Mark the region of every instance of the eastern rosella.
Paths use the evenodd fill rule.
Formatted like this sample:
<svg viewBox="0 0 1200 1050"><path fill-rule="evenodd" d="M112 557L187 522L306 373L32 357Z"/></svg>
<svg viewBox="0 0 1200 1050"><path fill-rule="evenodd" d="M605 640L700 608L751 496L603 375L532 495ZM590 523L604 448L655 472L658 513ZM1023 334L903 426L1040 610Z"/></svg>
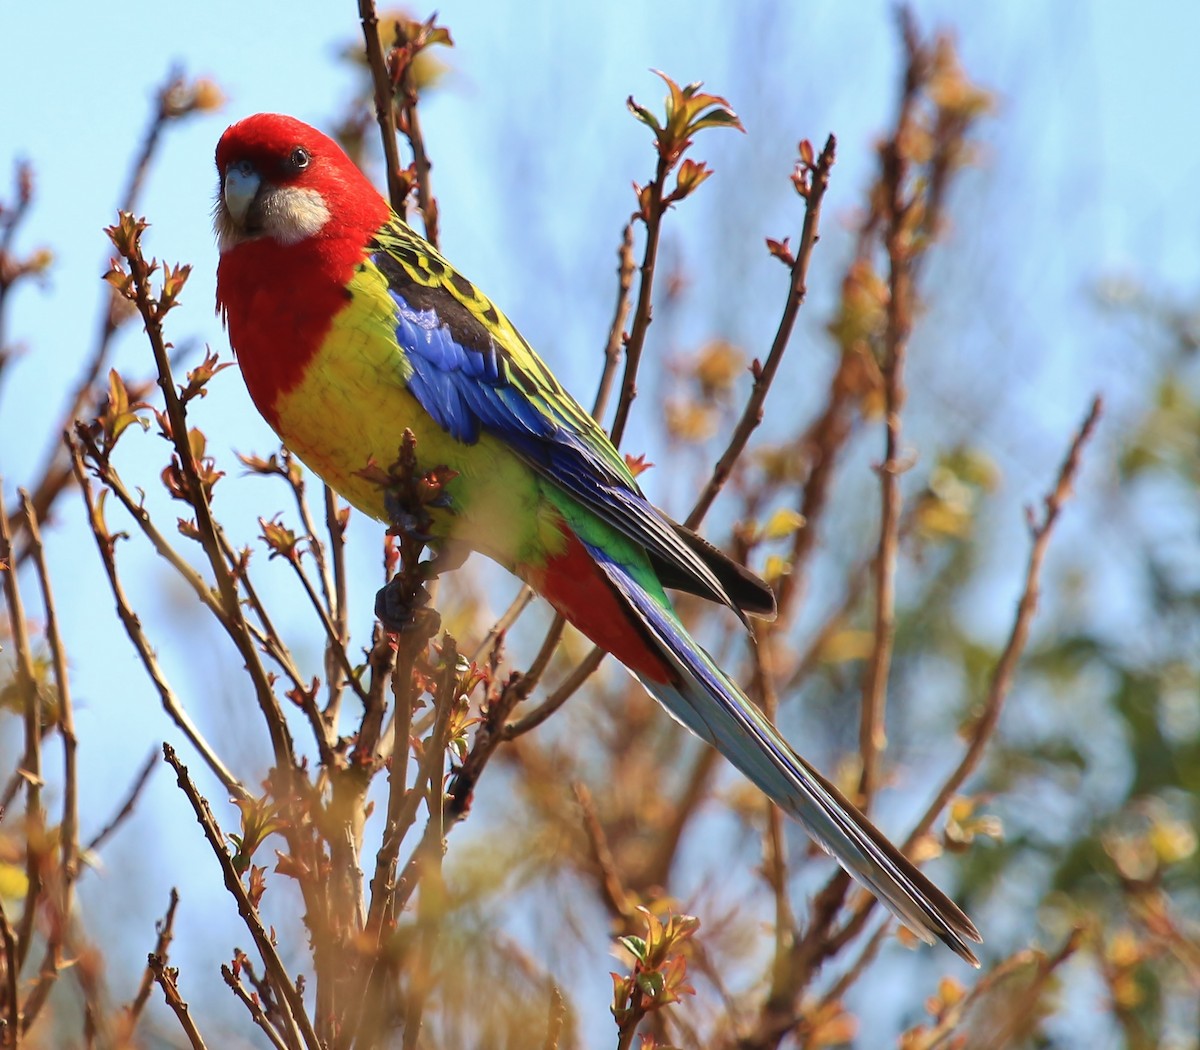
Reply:
<svg viewBox="0 0 1200 1050"><path fill-rule="evenodd" d="M381 488L362 473L369 460L392 462L405 427L413 431L422 468L447 467L456 472L434 526L435 542L479 550L529 584L586 636L619 659L678 721L715 747L927 943L937 936L967 961L976 962L968 943L981 940L970 919L787 743L684 628L663 588L683 589L744 613L772 613L770 588L648 503L622 456L588 413L567 393L502 312L397 215L333 140L291 117L261 113L230 126L215 149L220 183L214 218L220 247L217 299L252 400L288 448L353 505L379 520L388 520Z"/></svg>

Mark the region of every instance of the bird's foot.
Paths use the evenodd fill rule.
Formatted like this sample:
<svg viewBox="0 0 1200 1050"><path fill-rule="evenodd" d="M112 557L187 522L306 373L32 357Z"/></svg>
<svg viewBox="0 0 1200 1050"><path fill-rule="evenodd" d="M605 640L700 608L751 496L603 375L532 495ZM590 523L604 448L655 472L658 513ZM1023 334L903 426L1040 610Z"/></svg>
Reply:
<svg viewBox="0 0 1200 1050"><path fill-rule="evenodd" d="M401 577L395 577L376 593L375 614L386 631L397 634L406 633L419 629L434 635L440 624L440 617L436 610L428 607L431 600L428 590L423 586L418 586L414 592Z"/></svg>
<svg viewBox="0 0 1200 1050"><path fill-rule="evenodd" d="M394 492L386 492L384 502L390 526L389 533L396 536L409 539L421 545L428 544L433 537L429 529L430 525L429 516L422 506L416 513Z"/></svg>

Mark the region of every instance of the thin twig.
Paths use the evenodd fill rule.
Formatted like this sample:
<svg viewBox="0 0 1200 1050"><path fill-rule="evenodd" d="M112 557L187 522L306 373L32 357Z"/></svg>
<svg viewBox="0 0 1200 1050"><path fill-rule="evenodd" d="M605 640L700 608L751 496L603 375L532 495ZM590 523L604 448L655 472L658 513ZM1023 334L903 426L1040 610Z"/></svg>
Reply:
<svg viewBox="0 0 1200 1050"><path fill-rule="evenodd" d="M448 818L451 823L460 819L466 814L474 788L483 770L501 743L511 740L536 727L567 701L596 669L606 654L595 646L544 703L515 724L507 721L516 705L525 699L546 668L558 644L553 624L536 658L525 675L514 673L487 707L483 721L476 733L466 759L455 771L448 793Z"/></svg>
<svg viewBox="0 0 1200 1050"><path fill-rule="evenodd" d="M298 559L287 559L294 570L314 610L317 614L325 631L328 651L333 652L335 665L345 674L345 680L349 683L360 701L365 701L366 697L349 657L338 627L323 604L303 569ZM325 747L331 747L333 734L331 727L326 734Z"/></svg>
<svg viewBox="0 0 1200 1050"><path fill-rule="evenodd" d="M151 270L142 253L139 232L128 238L122 250L132 278L132 300L143 320L146 336L153 352L170 428L170 436L186 485L189 504L194 512L197 533L215 579L227 622L227 632L244 660L271 740L276 766L290 775L295 763L293 742L283 713L244 619L238 593L238 586L225 559L207 495L190 445L185 406L175 386L162 323L167 307L154 297L151 288Z"/></svg>
<svg viewBox="0 0 1200 1050"><path fill-rule="evenodd" d="M17 231L22 224L34 199L34 174L32 166L28 161L19 159L14 163L15 203L0 206L0 375L11 358L12 352L7 348L5 332L7 315L6 304L8 293L17 282L30 274L30 268L19 265L12 255Z"/></svg>
<svg viewBox="0 0 1200 1050"><path fill-rule="evenodd" d="M384 937L389 926L406 905L436 847L435 875L440 878L440 862L444 833L441 773L458 691L457 648L453 638L445 634L442 652L443 669L437 689L435 725L423 745L423 755L411 790L405 788L407 763L398 767L397 760L408 751L407 740L397 742L390 775L388 817L371 884L371 898L366 930L374 941L374 952L353 1022L345 1027L354 1034L355 1047L374 1047L378 1027L385 1022L385 997L392 966L384 947ZM403 870L403 878L396 878L399 849L424 799L430 814L423 837ZM407 1017L404 1046L410 1047L410 1029L421 1027L422 997L418 994ZM409 690L413 688L411 665L403 655L397 661L398 669L408 663L409 673L402 679ZM409 718L396 717L397 731L403 724L406 735ZM410 695L406 700L409 711L414 698Z"/></svg>
<svg viewBox="0 0 1200 1050"><path fill-rule="evenodd" d="M432 844L424 854L424 863L420 873L421 889L417 910L417 924L420 940L410 984L404 1030L404 1050L418 1050L423 1015L429 992L436 980L434 961L441 919L445 910L446 889L443 872L445 825L444 768L451 714L458 702L457 653L451 641L449 652L442 651L446 666L438 697L438 720L430 737L430 766L424 792L429 815L425 838ZM419 779L413 793L422 785Z"/></svg>
<svg viewBox="0 0 1200 1050"><path fill-rule="evenodd" d="M19 966L17 960L17 944L15 935L4 908L2 898L0 898L0 942L3 946L5 983L4 995L0 998L7 1010L7 1016L2 1022L10 1034L4 1034L3 1046L17 1047L20 1029L21 1006L19 994Z"/></svg>
<svg viewBox="0 0 1200 1050"><path fill-rule="evenodd" d="M549 989L550 1000L547 1024L547 1033L541 1050L560 1050L560 1042L566 1022L567 1008L566 1002L557 984L551 983Z"/></svg>
<svg viewBox="0 0 1200 1050"><path fill-rule="evenodd" d="M401 78L403 130L412 151L416 182L417 205L422 217L425 237L435 248L439 248L438 207L431 188L431 172L432 164L428 157L420 124L417 95L412 83L412 65L411 60L405 67Z"/></svg>
<svg viewBox="0 0 1200 1050"><path fill-rule="evenodd" d="M406 192L401 175L394 114L392 85L379 35L378 20L374 0L358 0L359 15L363 30L366 55L373 82L375 111L380 130L385 159L388 194L393 211L400 216L404 216Z"/></svg>
<svg viewBox="0 0 1200 1050"><path fill-rule="evenodd" d="M367 932L378 940L382 938L386 915L390 912L390 902L394 893L397 860L403 835L397 833L403 819L406 831L413 821L420 798L420 792L408 790L407 778L412 707L417 698L413 672L417 657L427 644L430 636L426 631L414 629L401 635L392 680L396 709L392 722L392 739L386 823L371 882L371 897L368 914Z"/></svg>
<svg viewBox="0 0 1200 1050"><path fill-rule="evenodd" d="M859 226L856 259L869 273L876 242L882 242L890 267L883 331L871 337L879 344L887 427L885 459L880 468L882 508L879 543L875 560L875 625L873 648L864 677L859 729L861 804L868 804L878 781L878 760L884 744L884 711L894 638L895 576L902 507L897 474L906 466L901 461L900 411L904 399L903 364L913 318L917 267L933 243L937 220L922 222L923 211L934 205L925 194L929 184L917 174L911 174L913 131L919 92L928 88L930 69L929 52L920 39L911 12L902 8L899 15L905 65L895 127L880 148L880 171L869 197L869 210ZM841 872L833 876L815 899L809 926L795 948L793 1000L821 963L849 940L861 930L871 903L859 907L845 929L831 936L830 928L840 910L851 881ZM959 124L955 138L937 142L936 151L960 148L966 124ZM871 352L868 341L859 352Z"/></svg>
<svg viewBox="0 0 1200 1050"><path fill-rule="evenodd" d="M626 321L631 307L630 292L636 265L633 254L633 234L632 221L623 227L621 244L618 250L618 279L617 296L613 317L604 351L604 364L593 405L592 416L599 422L606 411L624 342Z"/></svg>
<svg viewBox="0 0 1200 1050"><path fill-rule="evenodd" d="M92 393L110 355L113 338L123 319L116 291L106 284L104 288L104 307L92 352L76 381L56 434L71 428ZM119 209L131 213L135 208L167 123L176 118L168 104L169 95L184 83L180 71L172 67L156 93L155 107L138 150L132 161ZM53 503L70 482L73 475L70 464L63 459L61 447L55 437L47 452L33 488L32 503L40 520L46 520Z"/></svg>
<svg viewBox="0 0 1200 1050"><path fill-rule="evenodd" d="M157 766L157 754L152 750L131 785L121 806L117 811L86 846L86 852L92 854L99 850L117 829L131 816L142 793L153 771Z"/></svg>
<svg viewBox="0 0 1200 1050"><path fill-rule="evenodd" d="M138 525L157 553L167 561L219 623L232 637L238 628L226 614L219 597L204 579L179 553L156 526L142 502L134 499L117 472L111 466L86 428L77 427L76 433L98 479L112 492ZM216 533L221 549L246 594L247 601L262 625L261 629L242 618L242 624L253 640L271 657L297 688L303 689L305 685L290 653L282 642L258 593L234 549L218 525ZM64 441L74 458L77 454L69 435L64 434ZM103 530L111 545L112 537Z"/></svg>
<svg viewBox="0 0 1200 1050"><path fill-rule="evenodd" d="M907 853L924 836L980 762L997 727L1002 710L1026 644L1039 599L1041 570L1053 530L1063 507L1069 498L1080 466L1082 452L1095 430L1103 409L1102 399L1097 395L1073 440L1058 473L1054 486L1044 498L1042 519L1036 522L1030 510L1031 545L1023 588L1009 637L992 673L982 711L974 726L970 742L958 764L945 780L934 799L908 836L902 848ZM829 938L825 953L834 954L861 930L875 903L875 898L868 895L843 927Z"/></svg>
<svg viewBox="0 0 1200 1050"><path fill-rule="evenodd" d="M480 664L486 661L504 635L529 605L535 596L533 589L527 585L523 585L503 614L495 621L477 647L472 656L472 662Z"/></svg>
<svg viewBox="0 0 1200 1050"><path fill-rule="evenodd" d="M858 980L877 955L892 927L889 921L879 926L863 946L856 958L822 998L822 1005L840 1001Z"/></svg>
<svg viewBox="0 0 1200 1050"><path fill-rule="evenodd" d="M814 669L825 652L831 639L844 627L847 619L861 600L871 577L871 570L876 557L872 554L861 558L848 572L845 590L839 602L827 612L821 624L813 633L808 643L790 669L783 691L787 693L795 692L809 673ZM910 536L918 520L915 506L911 504L900 525L900 539L902 543ZM781 610L784 603L781 596Z"/></svg>
<svg viewBox="0 0 1200 1050"><path fill-rule="evenodd" d="M423 757L418 767L413 789L405 791L403 782L398 776L392 779L401 788L394 808L392 802L394 795L390 793L387 829L372 883L372 899L368 928L376 931L383 916L394 911L395 873L400 846L415 820L420 803L428 797L422 786L429 784L444 762L444 750L448 742L445 737L457 697L456 644L449 635L443 635L443 676L438 687L436 720L432 732L425 742ZM402 751L407 754L407 741L401 741L398 736L393 763ZM397 728L403 719L397 718ZM440 806L437 818L441 820Z"/></svg>
<svg viewBox="0 0 1200 1050"><path fill-rule="evenodd" d="M227 964L221 964L220 969L221 975L236 997L248 1010L253 1021L265 1034L275 1050L289 1050L288 1046L265 1013L261 1005L256 998L247 993L239 978Z"/></svg>
<svg viewBox="0 0 1200 1050"><path fill-rule="evenodd" d="M37 1015L62 965L62 933L72 913L73 887L77 877L78 833L78 786L76 756L77 746L66 654L59 629L56 608L36 512L28 492L21 488L20 493L25 517L29 548L40 587L46 619L45 632L51 653L57 704L57 721L63 748L63 794L61 823L58 836L60 856L56 882L57 898L54 903L61 921L52 924L37 985L27 998L23 1022L26 1029Z"/></svg>
<svg viewBox="0 0 1200 1050"><path fill-rule="evenodd" d="M88 519L102 559L117 608L118 615L169 717L180 729L227 791L238 798L249 799L251 795L226 766L192 720L169 684L159 664L155 653L127 599L117 571L114 548L116 537L109 533L87 477L78 447L68 439L74 470L88 513ZM110 485L110 491L121 492Z"/></svg>
<svg viewBox="0 0 1200 1050"><path fill-rule="evenodd" d="M244 619L245 626L261 649L271 657L296 688L304 688L305 683L290 651L282 640L247 570L247 553L236 551L221 526L217 524L217 537L230 568L245 594L245 601L258 620L259 627ZM197 575L206 593L212 597L211 588ZM227 627L226 621L218 614L219 623Z"/></svg>
<svg viewBox="0 0 1200 1050"><path fill-rule="evenodd" d="M293 456L284 446L281 450L284 467L282 473L291 489L304 532L309 541L311 553L317 566L325 610L333 617L336 611L333 577L326 556L325 546L317 539L315 523L306 496L306 486L303 472L289 470ZM328 485L322 484L328 526L330 510L329 499L332 492Z"/></svg>
<svg viewBox="0 0 1200 1050"><path fill-rule="evenodd" d="M665 211L663 206L664 184L670 167L665 155L660 153L656 163L656 174L648 187L649 201L645 210L646 239L641 266L638 293L630 333L625 345L625 364L620 395L610 435L613 445L620 447L632 404L637 395L637 374L648 329L651 322L653 286L662 221Z"/></svg>
<svg viewBox="0 0 1200 1050"><path fill-rule="evenodd" d="M384 758L378 754L385 710L384 693L394 669L396 653L381 625L375 623L373 644L367 655L367 665L370 672L363 716L359 729L358 738L351 756L351 767L364 767Z"/></svg>
<svg viewBox="0 0 1200 1050"><path fill-rule="evenodd" d="M172 886L167 910L162 919L156 922L156 944L148 958L158 957L165 962L173 936L173 926L175 914L179 901L179 895L176 888ZM131 1037L149 998L155 977L153 970L148 965L145 970L137 994L125 1009L126 1035Z"/></svg>
<svg viewBox="0 0 1200 1050"><path fill-rule="evenodd" d="M323 490L326 526L328 531L328 560L323 563L326 572L330 571L327 567L330 561L333 586L330 603L338 647L344 652L349 643L347 581L345 559L345 515L349 515L349 507L339 510L336 492L325 484ZM326 653L326 675L328 686L328 699L323 713L330 725L337 726L343 685L339 672L340 662L329 650L335 647L331 644ZM351 675L350 681L365 705L365 695L356 676Z"/></svg>
<svg viewBox="0 0 1200 1050"><path fill-rule="evenodd" d="M80 482L86 473L83 460L85 453L97 478L118 500L133 519L159 556L166 560L197 597L226 630L232 629L224 608L215 592L203 578L176 550L157 527L144 505L131 494L118 473L104 461L103 454L93 438L83 427L77 427L75 432L79 442L77 447L69 433L64 432L63 440L72 458L72 465ZM104 530L103 534L108 541L114 539Z"/></svg>
<svg viewBox="0 0 1200 1050"><path fill-rule="evenodd" d="M177 983L178 969L166 966L164 957L149 953L148 958L148 966L155 981L161 987L166 1002L173 1012L194 1050L207 1050L207 1047L190 1013L189 1007L180 994Z"/></svg>
<svg viewBox="0 0 1200 1050"><path fill-rule="evenodd" d="M257 996L264 1014L271 1023L274 1029L284 1040L289 1050L302 1050L294 1029L287 1025L287 1031L280 1029L280 1023L287 1022L284 1013L287 1007L281 1007L278 1001L278 996L268 974L259 975L255 973L252 959L238 948L234 950L234 962L245 976L247 982ZM279 1018L278 1022L272 1018Z"/></svg>
<svg viewBox="0 0 1200 1050"><path fill-rule="evenodd" d="M255 906L250 900L224 844L224 838L213 816L207 800L199 793L187 770L170 745L163 743L163 756L176 773L178 783L191 805L212 851L219 863L227 890L234 899L243 922L249 932L284 1007L282 1013L293 1030L292 1034L310 1050L320 1050L320 1045L299 990L289 976L275 946L273 937L266 930Z"/></svg>
<svg viewBox="0 0 1200 1050"><path fill-rule="evenodd" d="M830 134L813 170L807 196L799 246L792 267L785 306L765 363L755 370L752 390L727 447L715 465L711 476L684 523L691 528L697 527L706 515L716 497L731 474L752 433L762 421L765 401L790 340L797 316L806 296L808 271L814 249L819 237L820 210L836 155L836 138Z"/></svg>
<svg viewBox="0 0 1200 1050"><path fill-rule="evenodd" d="M799 443L807 458L807 471L799 508L804 523L794 534L788 559L789 571L782 576L776 586L777 600L777 616L771 630L782 637L794 623L807 587L810 561L818 546L819 524L828 505L840 454L847 444L855 424L853 384L846 378L854 367L852 355L843 351L838 367L831 379L826 404L820 415L806 431ZM865 586L869 570L869 563L857 588Z"/></svg>
<svg viewBox="0 0 1200 1050"><path fill-rule="evenodd" d="M607 653L599 647L593 647L568 676L540 705L516 722L505 726L503 732L503 739L510 740L527 733L541 724L577 692L600 665Z"/></svg>
<svg viewBox="0 0 1200 1050"><path fill-rule="evenodd" d="M920 83L918 72L923 52L915 38L909 41L909 63L895 132L881 150L882 170L878 190L886 195L884 244L889 266L886 325L881 366L885 404L885 456L878 469L881 488L881 511L878 550L875 563L875 593L874 646L864 674L859 734L860 759L859 804L865 813L869 808L878 782L878 760L886 744L884 717L895 635L895 584L902 503L899 476L907 466L902 460L902 411L905 399L904 368L913 320L914 302L913 266L914 250L907 228L914 200L906 199L909 162L904 144L911 136L916 96Z"/></svg>
<svg viewBox="0 0 1200 1050"><path fill-rule="evenodd" d="M601 899L614 919L628 924L635 919L637 899L626 887L619 868L615 861L590 793L585 784L575 781L572 788L581 811L583 828L591 851L591 858L597 873L596 883Z"/></svg>
<svg viewBox="0 0 1200 1050"><path fill-rule="evenodd" d="M1030 510L1030 528L1033 541L1027 565L1023 590L1009 638L992 674L982 712L973 729L971 741L957 766L948 777L906 841L906 850L924 835L978 765L999 721L999 717L1027 642L1030 628L1039 600L1041 570L1054 526L1071 494L1080 466L1082 452L1094 432L1103 411L1103 399L1098 396L1093 399L1087 415L1076 433L1058 473L1054 488L1044 497L1042 519L1036 522Z"/></svg>
<svg viewBox="0 0 1200 1050"><path fill-rule="evenodd" d="M862 806L865 811L879 782L878 758L886 745L884 713L895 631L895 576L902 507L898 475L907 469L902 448L902 410L905 399L904 372L907 347L916 307L915 288L919 270L940 230L947 180L973 117L965 110L934 100L937 116L931 155L920 172L911 175L913 134L918 118L918 94L929 89L933 62L932 49L921 42L911 9L900 8L899 21L907 60L895 132L880 149L881 172L873 197L873 222L883 225L882 242L888 262L888 295L881 367L885 407L885 457L879 468L882 506L876 572L875 644L864 678L859 740L862 769L859 786Z"/></svg>
<svg viewBox="0 0 1200 1050"><path fill-rule="evenodd" d="M138 200L165 127L176 116L169 100L182 89L185 83L182 69L172 66L156 95L155 101L156 107L141 144L132 162L125 190L122 195L118 210L132 212Z"/></svg>
<svg viewBox="0 0 1200 1050"><path fill-rule="evenodd" d="M308 504L303 471L293 469L293 456L285 447L281 449L282 466L277 471L291 490L318 573L323 601L311 598L326 628L325 671L327 699L323 714L326 726L335 726L344 682L349 681L361 702L366 698L345 652L348 644L343 529L339 520L336 495L328 485L322 485L326 524L329 534L328 557L326 546L317 539L315 523ZM266 630L269 651L283 648L261 605L253 593L248 579L244 578L243 583ZM323 729L317 734L333 743L333 735ZM311 585L302 580L311 597ZM299 558L292 562L299 572ZM297 674L293 684L301 685Z"/></svg>
<svg viewBox="0 0 1200 1050"><path fill-rule="evenodd" d="M26 790L25 818L26 864L27 886L24 897L24 908L15 932L16 955L15 964L17 973L23 967L32 943L33 926L42 889L42 851L46 846L34 844L43 839L44 817L41 804L42 775L41 762L41 704L27 622L18 581L8 517L3 496L3 479L0 477L0 563L13 643L16 653L16 683L23 716L25 748L21 770Z"/></svg>

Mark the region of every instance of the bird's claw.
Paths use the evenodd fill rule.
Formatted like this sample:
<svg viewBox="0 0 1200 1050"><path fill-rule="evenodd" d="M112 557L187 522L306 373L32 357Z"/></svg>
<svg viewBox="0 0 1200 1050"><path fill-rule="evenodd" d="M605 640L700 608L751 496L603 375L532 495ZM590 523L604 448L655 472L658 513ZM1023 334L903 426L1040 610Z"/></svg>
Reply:
<svg viewBox="0 0 1200 1050"><path fill-rule="evenodd" d="M428 515L412 513L394 492L386 492L384 500L392 535L407 537L420 544L427 544L434 538L428 530Z"/></svg>
<svg viewBox="0 0 1200 1050"><path fill-rule="evenodd" d="M440 618L436 610L428 607L431 600L428 590L423 586L418 587L415 594L407 591L404 582L397 576L377 592L375 604L375 614L386 631L397 634L406 633L423 626L429 626L430 617L434 620L432 633L436 633Z"/></svg>

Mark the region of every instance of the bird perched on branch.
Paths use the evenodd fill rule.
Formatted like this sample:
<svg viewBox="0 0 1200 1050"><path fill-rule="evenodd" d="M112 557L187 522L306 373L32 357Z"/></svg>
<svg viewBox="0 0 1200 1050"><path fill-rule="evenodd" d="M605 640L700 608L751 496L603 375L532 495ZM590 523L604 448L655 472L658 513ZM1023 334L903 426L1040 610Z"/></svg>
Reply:
<svg viewBox="0 0 1200 1050"><path fill-rule="evenodd" d="M764 582L649 504L622 456L588 413L569 395L500 310L397 215L332 139L291 117L261 113L232 125L215 150L220 183L214 221L219 242L218 304L252 399L287 447L351 504L379 520L391 520L382 489L364 470L369 462L391 463L406 428L413 432L420 466L452 471L431 529L435 548L479 550L525 581L586 636L620 660L676 719L716 748L924 941L938 937L964 959L977 963L968 943L981 940L970 919L787 742L685 630L665 589L683 590L727 606L739 615L774 613L774 596Z"/></svg>

